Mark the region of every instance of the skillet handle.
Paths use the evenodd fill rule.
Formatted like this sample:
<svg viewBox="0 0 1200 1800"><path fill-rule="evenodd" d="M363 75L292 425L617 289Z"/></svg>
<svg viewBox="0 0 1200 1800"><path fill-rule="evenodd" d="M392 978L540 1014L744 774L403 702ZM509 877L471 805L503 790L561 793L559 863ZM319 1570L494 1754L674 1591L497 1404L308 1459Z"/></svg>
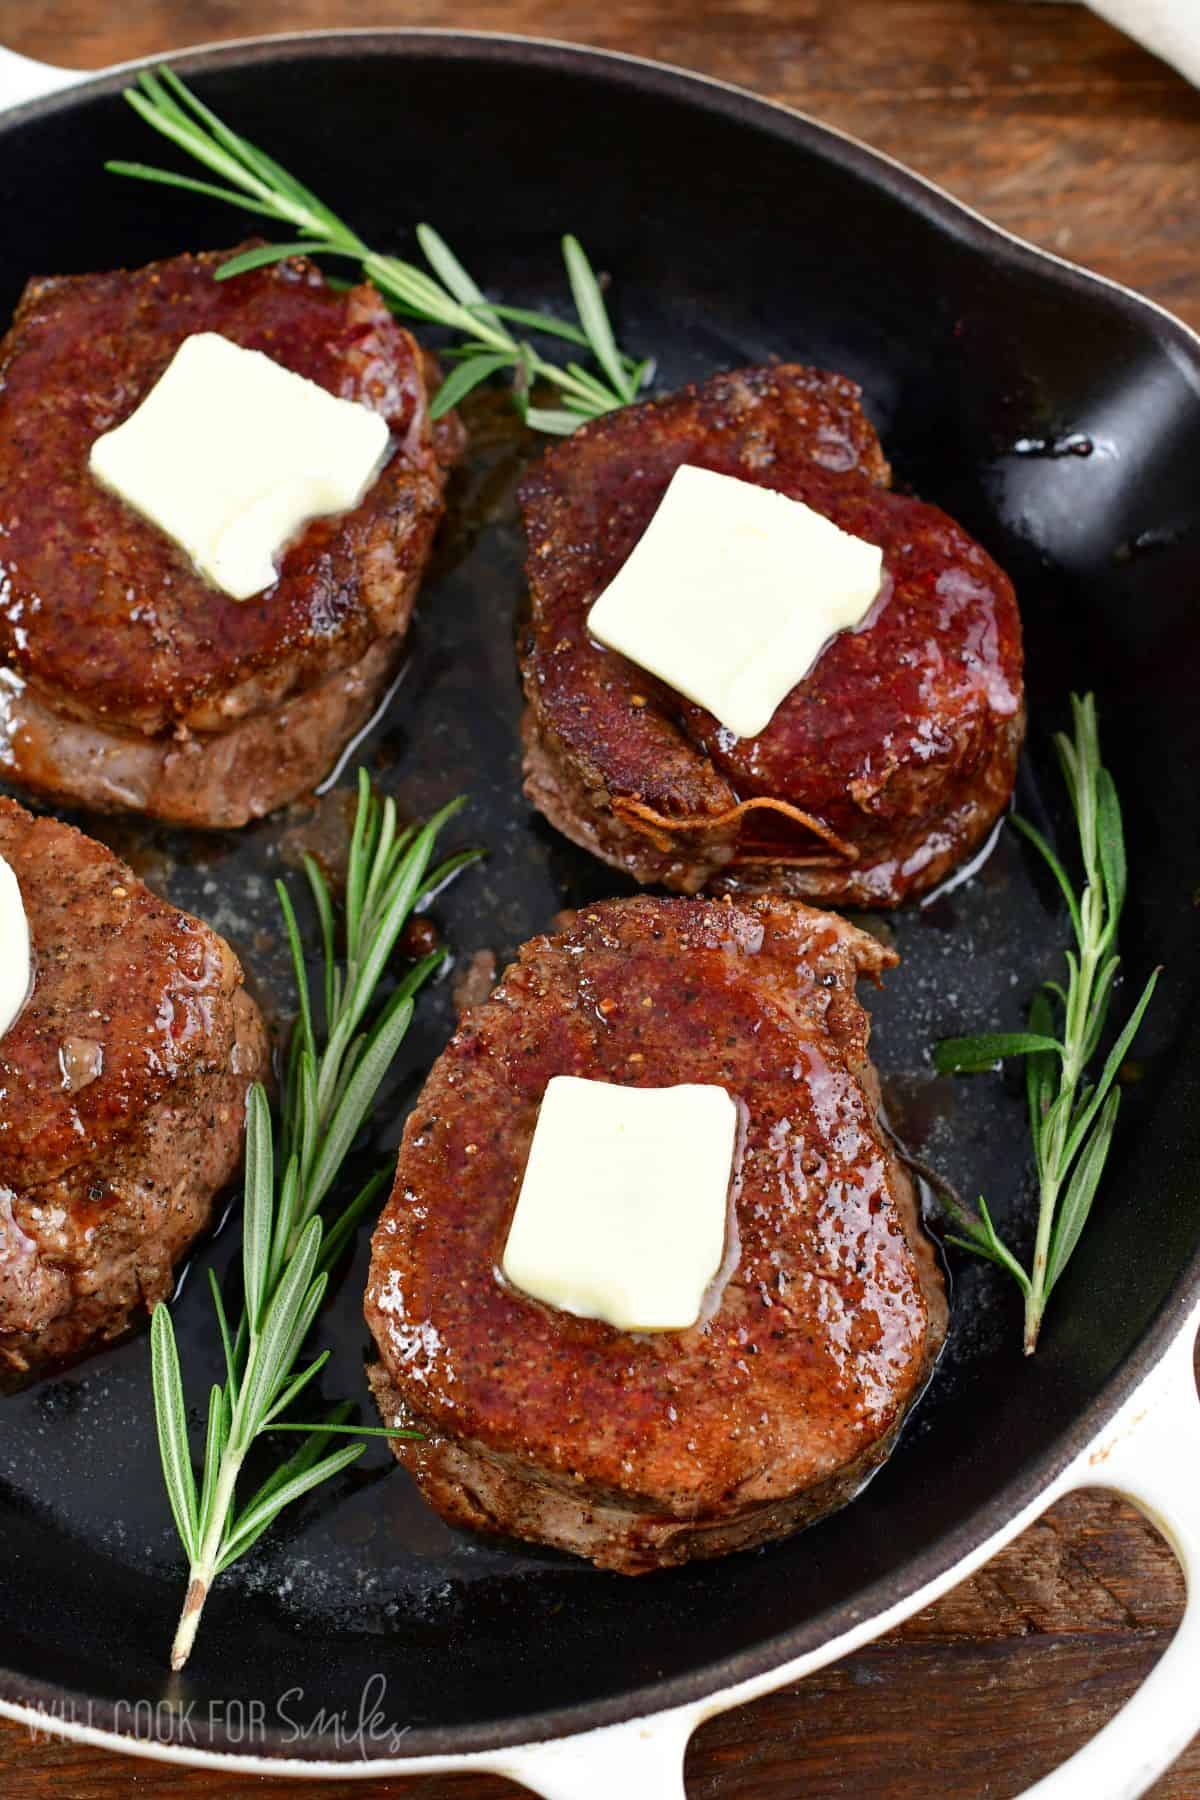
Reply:
<svg viewBox="0 0 1200 1800"><path fill-rule="evenodd" d="M1193 1364L1199 1312L1182 1325L1170 1349L1105 1430L1012 1526L1013 1537L1055 1500L1076 1488L1107 1487L1134 1503L1167 1538L1183 1566L1188 1587L1187 1607L1179 1631L1151 1674L1127 1704L1083 1749L1020 1796L1018 1800L1136 1800L1184 1749L1200 1726L1200 1409ZM482 1758L481 1764L520 1783L545 1800L613 1800L613 1796L686 1800L682 1766L689 1736L704 1719L808 1673L872 1639L961 1578L965 1566L884 1617L869 1621L842 1640L779 1670L688 1706L568 1738L518 1747ZM985 1547L969 1566L983 1565L995 1545Z"/></svg>
<svg viewBox="0 0 1200 1800"><path fill-rule="evenodd" d="M93 72L61 68L32 60L0 45L0 112L76 84L88 78Z"/></svg>
<svg viewBox="0 0 1200 1800"><path fill-rule="evenodd" d="M1149 1384L1136 1398L1145 1403L1123 1430L1101 1439L1078 1459L1058 1493L1089 1487L1107 1487L1130 1501L1157 1527L1179 1557L1187 1584L1186 1608L1178 1632L1147 1679L1128 1702L1086 1746L1020 1796L1018 1800L1137 1800L1182 1752L1200 1727L1200 1412L1193 1361L1195 1333L1187 1330L1176 1340Z"/></svg>
<svg viewBox="0 0 1200 1800"><path fill-rule="evenodd" d="M704 1715L704 1709L685 1708L561 1739L523 1746L487 1758L484 1767L521 1784L543 1800L650 1800L686 1800L683 1772L687 1741Z"/></svg>

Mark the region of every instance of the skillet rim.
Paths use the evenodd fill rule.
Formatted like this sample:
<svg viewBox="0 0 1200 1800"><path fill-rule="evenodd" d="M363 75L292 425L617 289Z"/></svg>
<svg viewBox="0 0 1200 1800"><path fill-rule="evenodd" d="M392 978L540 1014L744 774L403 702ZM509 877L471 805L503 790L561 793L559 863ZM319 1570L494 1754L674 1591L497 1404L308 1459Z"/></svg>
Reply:
<svg viewBox="0 0 1200 1800"><path fill-rule="evenodd" d="M379 1755L323 1737L318 1756L292 1757L269 1731L252 1753L139 1739L115 1727L115 1706L0 1666L0 1715L64 1729L50 1708L87 1708L88 1726L67 1725L63 1734L123 1751L197 1765L315 1774L336 1766L378 1776L418 1758L477 1755L583 1732L691 1704L767 1674L904 1603L1004 1532L1092 1444L1192 1321L1200 1298L1200 1241L1132 1351L1051 1448L953 1530L935 1539L900 1569L786 1632L689 1672L600 1698L510 1719L406 1731L403 1752ZM796 109L715 77L621 51L523 34L413 27L329 29L236 38L138 58L80 77L70 85L0 112L0 156L9 130L34 120L69 114L76 101L119 92L136 72L168 61L185 73L202 74L228 66L253 67L289 56L420 56L427 52L504 64L515 56L544 67L576 70L716 113L741 126L770 133L790 146L847 169L982 258L1028 269L1073 292L1104 289L1128 316L1148 315L1149 327L1200 398L1200 335L1158 303L1113 279L1082 267L998 226L930 180L852 135Z"/></svg>

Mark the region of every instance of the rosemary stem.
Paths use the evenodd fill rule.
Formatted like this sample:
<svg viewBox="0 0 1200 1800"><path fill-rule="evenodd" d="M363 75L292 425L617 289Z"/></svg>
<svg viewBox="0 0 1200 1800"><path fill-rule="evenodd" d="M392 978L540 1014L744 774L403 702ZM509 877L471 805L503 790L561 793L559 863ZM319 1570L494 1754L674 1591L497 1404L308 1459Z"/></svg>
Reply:
<svg viewBox="0 0 1200 1800"><path fill-rule="evenodd" d="M560 242L579 325L573 326L548 315L490 302L431 225L419 224L415 232L427 267L372 250L340 217L254 145L226 126L167 66L144 72L124 96L146 124L220 178L225 186L165 169L117 161L106 165L112 172L202 194L293 226L299 241L279 246L255 246L226 261L215 274L223 280L298 253L351 259L400 317L423 320L458 332L463 340L451 352L458 365L433 397L432 417L438 418L483 381L504 370L512 372L512 392L520 414L532 428L566 436L582 422L631 403L653 374L653 361L625 355L615 341L600 285L577 238L567 234ZM505 316L580 346L598 365L594 374L576 363L560 369L507 329ZM534 374L554 383L567 398L566 406L546 409L529 404L528 386Z"/></svg>
<svg viewBox="0 0 1200 1800"><path fill-rule="evenodd" d="M1088 885L1080 912L1086 924L1077 977L1070 985L1063 1040L1064 1044L1060 1082L1060 1100L1041 1159L1043 1172L1039 1187L1039 1216L1029 1291L1025 1299L1024 1354L1035 1353L1047 1299L1046 1286L1052 1229L1056 1217L1059 1194L1067 1173L1064 1163L1064 1154L1075 1112L1077 1088L1082 1077L1087 1021L1091 1012L1094 983L1101 950L1093 928L1095 888Z"/></svg>
<svg viewBox="0 0 1200 1800"><path fill-rule="evenodd" d="M177 1672L186 1665L192 1649L202 1614L215 1574L226 1522L232 1505L235 1487L245 1454L244 1450L227 1446L222 1458L205 1533L197 1557L191 1564L187 1589L171 1652L171 1668Z"/></svg>
<svg viewBox="0 0 1200 1800"><path fill-rule="evenodd" d="M956 1230L950 1241L1007 1271L1021 1289L1025 1304L1023 1343L1027 1356L1037 1348L1043 1314L1087 1222L1112 1142L1121 1098L1118 1085L1124 1061L1136 1038L1162 970L1155 968L1093 1079L1088 1072L1101 1047L1120 962L1115 941L1127 891L1128 865L1117 790L1101 758L1094 697L1071 695L1073 736L1055 733L1055 745L1076 821L1083 872L1082 890L1078 892L1050 842L1028 821L1015 814L1013 822L1050 869L1069 910L1074 940L1065 952L1066 980L1043 977L1030 1003L1024 1032L988 1032L942 1040L933 1059L938 1072L977 1073L1007 1058L1025 1058L1025 1090L1038 1193L1038 1213L1033 1260L1027 1272L998 1233L983 1195L976 1215L968 1211L950 1188L934 1185Z"/></svg>
<svg viewBox="0 0 1200 1800"><path fill-rule="evenodd" d="M352 1402L336 1405L324 1421L303 1427L305 1440L248 1499L236 1491L252 1446L263 1433L293 1424L280 1418L325 1366L328 1350L304 1364L303 1348L325 1298L330 1269L387 1178L378 1170L349 1203L320 1216L410 1023L415 995L440 960L437 954L414 960L391 1003L372 1005L406 921L426 890L437 833L461 805L454 801L426 823L396 835L394 802L378 799L362 771L347 873L348 961L337 955L332 898L325 877L312 858L305 863L322 936L326 1022L316 1019L304 949L288 890L277 884L300 1006L285 1077L280 1135L276 1141L266 1090L255 1082L246 1097L241 1310L235 1333L226 1314L220 1282L210 1281L226 1376L210 1388L201 1482L196 1481L175 1331L166 1304L155 1307L151 1328L152 1389L166 1492L188 1563L189 1580L171 1651L171 1666L178 1671L188 1662L210 1590L221 1574L252 1547L282 1511L343 1471L361 1454L361 1444L326 1451L327 1432L343 1434ZM463 852L433 869L432 886L438 886L475 854Z"/></svg>
<svg viewBox="0 0 1200 1800"><path fill-rule="evenodd" d="M1060 1185L1060 1178L1056 1175L1044 1177L1040 1188L1038 1229L1029 1290L1026 1297L1023 1348L1025 1355L1032 1355L1036 1349L1047 1297L1045 1289L1052 1221L1054 1217Z"/></svg>
<svg viewBox="0 0 1200 1800"><path fill-rule="evenodd" d="M557 386L562 390L584 399L591 399L587 386L568 371L550 363L535 352L530 354L530 365L533 375L539 376Z"/></svg>
<svg viewBox="0 0 1200 1800"><path fill-rule="evenodd" d="M358 256L368 277L384 292L405 304L410 298L404 279L404 267L397 259L371 252L356 238L354 250L346 252ZM445 320L494 349L516 351L516 342L507 331L478 316L474 316L450 301Z"/></svg>

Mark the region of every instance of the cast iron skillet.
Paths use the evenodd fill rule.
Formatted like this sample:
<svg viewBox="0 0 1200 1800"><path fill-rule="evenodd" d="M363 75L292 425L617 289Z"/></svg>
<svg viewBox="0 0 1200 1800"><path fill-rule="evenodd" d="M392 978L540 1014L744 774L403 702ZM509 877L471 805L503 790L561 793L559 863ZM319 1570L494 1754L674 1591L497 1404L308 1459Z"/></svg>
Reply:
<svg viewBox="0 0 1200 1800"><path fill-rule="evenodd" d="M446 34L394 33L281 39L176 57L205 99L315 186L374 244L404 250L427 217L500 295L535 305L562 301L557 234L573 229L606 271L622 341L658 356L663 387L727 366L786 355L842 370L859 380L900 480L955 513L1014 575L1026 622L1031 722L1019 804L1069 842L1048 742L1072 687L1096 689L1108 757L1125 800L1133 881L1124 935L1129 997L1155 961L1166 971L1142 1037L1102 1198L1031 1361L1020 1357L1016 1295L976 1264L957 1269L953 1336L935 1381L890 1465L851 1508L790 1542L635 1582L521 1546L487 1544L450 1531L420 1504L381 1447L290 1517L214 1594L187 1674L169 1686L163 1662L180 1596L181 1566L155 1462L145 1335L0 1404L0 1700L49 1706L105 1730L136 1730L130 1697L192 1702L192 1742L214 1750L324 1759L478 1751L578 1731L677 1705L774 1668L900 1603L1005 1528L1089 1442L1157 1359L1200 1286L1200 1042L1196 922L1200 518L1200 344L1147 303L1004 237L898 168L804 118L665 68L562 46ZM488 947L503 961L562 906L618 890L619 881L532 817L520 793L513 621L521 596L521 548L510 493L527 445L486 402L436 572L423 593L407 674L363 756L407 808L423 811L459 790L472 797L459 837L489 846L490 860L439 901L439 919L460 957ZM905 960L872 1007L890 1108L913 1145L970 1193L983 1190L1023 1249L1030 1239L1032 1191L1020 1094L1000 1076L955 1084L932 1075L931 1041L960 1028L1016 1025L1033 982L1053 969L1067 926L1054 894L1009 832L974 877L926 906L883 921ZM105 157L145 158L156 147L121 102L114 74L0 120L1 309L6 315L30 274L89 270L237 240L244 222L215 204L106 177ZM101 825L148 877L231 935L267 998L288 993L270 884L313 821L297 816L226 837ZM362 1397L364 1243L320 1325L333 1354L325 1394ZM236 1253L236 1230L224 1230L194 1261L175 1310L191 1393L198 1401L215 1369L202 1272ZM454 1016L448 984L426 998L380 1113L387 1147ZM409 1727L401 1744L346 1742L330 1721L384 1674L387 1716ZM250 1746L229 1697L265 1704L266 1728ZM300 1743L276 1702L292 1689L290 1720L328 1716Z"/></svg>

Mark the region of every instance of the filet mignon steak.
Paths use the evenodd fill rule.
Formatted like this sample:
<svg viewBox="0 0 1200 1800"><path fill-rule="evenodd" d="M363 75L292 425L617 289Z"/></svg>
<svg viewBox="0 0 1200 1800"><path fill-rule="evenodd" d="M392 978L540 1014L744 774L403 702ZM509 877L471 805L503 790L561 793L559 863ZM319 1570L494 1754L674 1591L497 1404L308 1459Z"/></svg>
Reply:
<svg viewBox="0 0 1200 1800"><path fill-rule="evenodd" d="M213 270L233 252L182 256L136 270L30 281L0 351L0 774L35 793L101 808L133 809L194 826L238 826L311 789L374 708L393 671L442 509L446 470L461 444L456 422L429 422L424 355L370 286L338 293L301 257L218 283ZM206 583L171 539L98 483L87 466L92 442L136 410L186 336L213 331L385 416L392 431L387 461L357 509L311 521L285 549L274 585L243 603Z"/></svg>
<svg viewBox="0 0 1200 1800"><path fill-rule="evenodd" d="M722 1553L781 1535L845 1503L887 1454L945 1336L946 1302L934 1255L917 1222L912 1189L877 1122L877 1091L867 1055L868 1020L855 996L856 977L887 969L896 956L843 920L782 898L729 901L642 897L590 906L558 934L529 941L487 1002L466 1013L406 1124L393 1192L375 1234L365 1313L380 1353L370 1378L384 1421L425 1433L392 1445L432 1506L452 1523L542 1541L628 1574ZM547 1306L510 1287L497 1274L546 1082L559 1073L648 1087L690 1082L719 1084L745 1106L745 1131L732 1189L739 1245L735 1266L711 1314L689 1330L633 1334Z"/></svg>
<svg viewBox="0 0 1200 1800"><path fill-rule="evenodd" d="M983 840L1010 796L1024 724L1020 622L1011 583L983 549L939 509L888 490L889 470L853 383L836 375L787 365L738 371L592 421L542 456L519 490L527 534L531 616L520 650L526 698L526 790L532 802L566 835L640 881L682 890L771 891L833 903L891 906L934 885ZM861 628L836 635L757 737L740 740L704 710L588 635L587 612L643 535L677 467L687 463L776 489L884 550L884 586Z"/></svg>
<svg viewBox="0 0 1200 1800"><path fill-rule="evenodd" d="M210 1219L214 1197L234 1174L240 1161L246 1091L267 1067L266 1034L259 1010L243 990L240 965L227 943L199 921L158 899L104 846L53 819L35 819L11 800L0 798L0 851L17 875L31 932L36 981L26 1007L0 1041L0 1365L21 1372L73 1358L123 1331L138 1310L170 1295L174 1263Z"/></svg>

